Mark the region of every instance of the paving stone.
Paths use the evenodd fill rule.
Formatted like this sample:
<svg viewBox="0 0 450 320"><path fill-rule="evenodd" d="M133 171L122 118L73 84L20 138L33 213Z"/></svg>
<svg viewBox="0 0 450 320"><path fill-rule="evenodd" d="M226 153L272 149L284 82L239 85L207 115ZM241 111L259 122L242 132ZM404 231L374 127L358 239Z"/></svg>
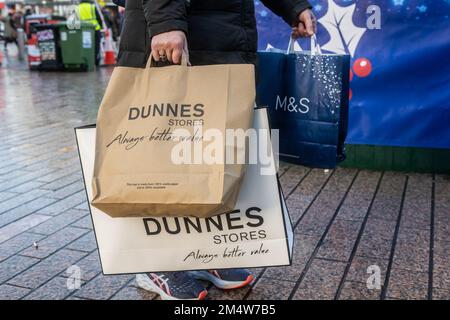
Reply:
<svg viewBox="0 0 450 320"><path fill-rule="evenodd" d="M450 268L448 265L444 267L439 266L435 266L433 270L433 287L446 290L450 290Z"/></svg>
<svg viewBox="0 0 450 320"><path fill-rule="evenodd" d="M116 293L124 287L134 276L128 275L106 276L101 274L89 282L78 291L74 296L83 298L104 300L110 298Z"/></svg>
<svg viewBox="0 0 450 320"><path fill-rule="evenodd" d="M51 205L39 211L39 213L44 214L53 215L57 215L75 207L81 203L86 201L86 195L84 190L82 190L68 197L58 201Z"/></svg>
<svg viewBox="0 0 450 320"><path fill-rule="evenodd" d="M281 178L285 173L286 171L293 165L286 162L280 160L278 164L279 166L278 170L278 174Z"/></svg>
<svg viewBox="0 0 450 320"><path fill-rule="evenodd" d="M319 242L320 238L319 236L304 235L300 234L295 234L294 245L293 262L291 266L275 267L270 267L266 269L264 273L264 277L274 279L291 281L295 281L299 278L312 254Z"/></svg>
<svg viewBox="0 0 450 320"><path fill-rule="evenodd" d="M68 282L68 278L59 277L55 277L45 284L32 292L23 298L25 300L60 300L64 299L70 295L75 294L80 289L69 289ZM73 285L70 281L69 285Z"/></svg>
<svg viewBox="0 0 450 320"><path fill-rule="evenodd" d="M26 203L27 202L31 201L47 193L47 191L43 190L34 190L30 192L22 195L23 194L17 194L13 197L9 197L6 199L1 201L0 204L0 213L3 213Z"/></svg>
<svg viewBox="0 0 450 320"><path fill-rule="evenodd" d="M450 290L441 289L437 288L434 288L433 290L433 294L432 296L433 300L443 300L447 301L450 300Z"/></svg>
<svg viewBox="0 0 450 320"><path fill-rule="evenodd" d="M81 279L85 281L89 281L95 277L100 273L102 272L100 262L98 251L94 251L76 263L75 265L80 268L81 278ZM60 275L60 276L65 277L71 276L66 271L65 269Z"/></svg>
<svg viewBox="0 0 450 320"><path fill-rule="evenodd" d="M40 286L82 258L86 253L70 250L62 249L38 263L12 279L8 281L8 284L34 289Z"/></svg>
<svg viewBox="0 0 450 320"><path fill-rule="evenodd" d="M392 268L388 286L387 291L387 297L396 298L406 300L423 300L427 299L428 295L428 274L426 273Z"/></svg>
<svg viewBox="0 0 450 320"><path fill-rule="evenodd" d="M351 169L346 169L338 168L330 177L320 193L314 201L308 211L304 215L295 230L295 232L305 234L321 234L325 231L335 212L338 208L353 180L358 171ZM301 187L305 187L302 182Z"/></svg>
<svg viewBox="0 0 450 320"><path fill-rule="evenodd" d="M308 257L301 257L296 263L289 266L273 267L269 267L265 270L264 274L264 278L272 279L276 280L293 281L295 282L300 276L308 262Z"/></svg>
<svg viewBox="0 0 450 320"><path fill-rule="evenodd" d="M77 301L89 300L87 299L79 298L75 296L70 296L65 299L66 300L79 300Z"/></svg>
<svg viewBox="0 0 450 320"><path fill-rule="evenodd" d="M339 297L339 300L379 300L381 296L381 289L368 289L366 284L360 282L356 282L346 281L343 286L343 288Z"/></svg>
<svg viewBox="0 0 450 320"><path fill-rule="evenodd" d="M450 273L445 271L450 269L450 242L442 241L434 241L433 260L433 268L434 266L433 275L433 286L436 287L437 285L441 286L441 289L450 289Z"/></svg>
<svg viewBox="0 0 450 320"><path fill-rule="evenodd" d="M434 235L435 242L436 241L450 242L450 216L448 213L449 211L443 212L445 211L437 210L435 213Z"/></svg>
<svg viewBox="0 0 450 320"><path fill-rule="evenodd" d="M97 245L94 232L92 231L83 236L77 240L68 245L67 248L69 249L82 251L91 252L96 249L97 249Z"/></svg>
<svg viewBox="0 0 450 320"><path fill-rule="evenodd" d="M429 251L430 247L430 233L428 230L424 230L405 228L401 228L397 238L392 268L396 268L415 271L428 272L430 255Z"/></svg>
<svg viewBox="0 0 450 320"><path fill-rule="evenodd" d="M87 215L86 211L71 209L57 216L52 218L37 226L31 229L30 231L36 233L42 234L49 235L71 224L75 227L77 226L72 223Z"/></svg>
<svg viewBox="0 0 450 320"><path fill-rule="evenodd" d="M329 191L328 192L322 191L313 203L309 209L304 215L302 219L299 223L295 230L296 233L308 234L313 235L322 235L325 231L337 209L344 196L344 193L341 193Z"/></svg>
<svg viewBox="0 0 450 320"><path fill-rule="evenodd" d="M308 208L312 203L325 184L329 179L332 175L332 172L324 173L324 170L320 169L314 169L309 172L301 183L295 190L294 192L289 195L286 201L292 221L295 227L298 223L299 219L303 216Z"/></svg>
<svg viewBox="0 0 450 320"><path fill-rule="evenodd" d="M70 168L70 170L66 168L55 170L54 171L46 175L41 175L37 180L37 181L42 182L48 182L46 183L52 182L65 177L69 175L73 174L79 170L78 168Z"/></svg>
<svg viewBox="0 0 450 320"><path fill-rule="evenodd" d="M73 183L57 190L48 193L46 196L50 198L58 199L62 199L67 197L73 194L83 190L84 192L84 185L81 180L78 180Z"/></svg>
<svg viewBox="0 0 450 320"><path fill-rule="evenodd" d="M309 173L299 186L294 191L291 196L306 197L312 200L320 190L326 181L327 181L331 174L331 172L326 173L321 169L312 169Z"/></svg>
<svg viewBox="0 0 450 320"><path fill-rule="evenodd" d="M117 292L117 293L113 295L112 300L152 300L158 297L158 295L149 291L143 289L138 287L135 278L132 282L122 289Z"/></svg>
<svg viewBox="0 0 450 320"><path fill-rule="evenodd" d="M12 238L21 233L26 231L39 224L51 218L50 216L37 214L32 214L27 216L4 227L0 228L0 243Z"/></svg>
<svg viewBox="0 0 450 320"><path fill-rule="evenodd" d="M87 201L84 202L76 206L75 209L82 210L90 210L89 206Z"/></svg>
<svg viewBox="0 0 450 320"><path fill-rule="evenodd" d="M30 172L21 170L15 171L7 177L3 176L4 179L6 179L5 181L0 183L0 191L6 191L18 186L26 182L33 180L40 181L41 176L50 173L55 169L49 168L44 169Z"/></svg>
<svg viewBox="0 0 450 320"><path fill-rule="evenodd" d="M434 218L435 222L434 227L434 239L437 240L450 242L450 196L449 198L450 190L450 177L441 175L436 175L435 180L435 187Z"/></svg>
<svg viewBox="0 0 450 320"><path fill-rule="evenodd" d="M11 192L20 193L24 193L37 189L43 185L43 183L34 181L30 181L16 187L9 190Z"/></svg>
<svg viewBox="0 0 450 320"><path fill-rule="evenodd" d="M63 229L46 238L38 243L38 247L36 248L32 246L19 253L22 255L29 256L39 258L43 258L47 257L56 251L66 246L66 245L79 238L83 235L88 232L86 229L83 229L71 227L67 227Z"/></svg>
<svg viewBox="0 0 450 320"><path fill-rule="evenodd" d="M351 254L359 232L362 222L360 221L356 221L336 219L333 223L319 249L317 257L343 261L345 262L349 260Z"/></svg>
<svg viewBox="0 0 450 320"><path fill-rule="evenodd" d="M25 232L12 238L0 244L0 262L17 253L27 247L31 246L34 242L38 242L45 237L44 235L29 233L30 232Z"/></svg>
<svg viewBox="0 0 450 320"><path fill-rule="evenodd" d="M3 283L14 276L40 261L39 259L34 258L15 255L4 261L0 263L0 284Z"/></svg>
<svg viewBox="0 0 450 320"><path fill-rule="evenodd" d="M311 169L301 166L290 166L286 171L280 178L280 182L282 186L284 193L286 196L290 194L293 190L299 183L301 180Z"/></svg>
<svg viewBox="0 0 450 320"><path fill-rule="evenodd" d="M17 170L23 170L24 168L23 161L19 161L22 159L26 159L26 157L20 158L16 156L17 157L13 157L18 160L16 163L10 163L6 157L6 159L2 157L0 164L0 178L3 182L6 179L2 179L3 176L10 173L11 172ZM10 157L12 157L11 154Z"/></svg>
<svg viewBox="0 0 450 320"><path fill-rule="evenodd" d="M406 189L405 198L402 211L401 227L429 230L431 223L431 203L432 181L432 176L427 174L409 174L408 184Z"/></svg>
<svg viewBox="0 0 450 320"><path fill-rule="evenodd" d="M345 194L347 191L355 176L357 175L358 169L337 167L329 180L326 184L323 189L324 192L333 192Z"/></svg>
<svg viewBox="0 0 450 320"><path fill-rule="evenodd" d="M86 213L86 216L83 218L73 223L72 226L80 228L91 229L93 229L92 220L91 215L87 212L83 210L78 210Z"/></svg>
<svg viewBox="0 0 450 320"><path fill-rule="evenodd" d="M0 285L0 300L17 300L21 298L27 294L30 290L30 289L23 288L10 285L6 284L2 284L4 285Z"/></svg>
<svg viewBox="0 0 450 320"><path fill-rule="evenodd" d="M129 286L122 289L116 294L112 297L112 300L152 300L154 299L158 296L155 294L139 288Z"/></svg>
<svg viewBox="0 0 450 320"><path fill-rule="evenodd" d="M379 189L373 203L370 214L371 218L375 218L389 220L395 220L396 222L401 206L402 197L406 178L403 174L390 172L385 172L381 181Z"/></svg>
<svg viewBox="0 0 450 320"><path fill-rule="evenodd" d="M359 244L357 248L356 255L374 258L379 258L388 259L391 253L393 243L396 221L390 220L368 218L367 222L364 230Z"/></svg>
<svg viewBox="0 0 450 320"><path fill-rule="evenodd" d="M42 189L46 189L50 190L55 191L62 188L72 184L73 183L83 178L80 171L77 171L73 173L65 176L61 178L48 183L41 187Z"/></svg>
<svg viewBox="0 0 450 320"><path fill-rule="evenodd" d="M292 299L299 300L330 300L335 298L342 276L343 276L346 264L345 263L330 261L319 259L314 259L310 267Z"/></svg>
<svg viewBox="0 0 450 320"><path fill-rule="evenodd" d="M249 300L286 300L289 296L295 285L295 282L291 281L287 281L270 279L262 277L254 286L251 290L247 298Z"/></svg>
<svg viewBox="0 0 450 320"><path fill-rule="evenodd" d="M288 208L288 210L293 226L295 226L313 200L313 197L300 197L299 195L293 194L295 195L290 195L286 200L286 204Z"/></svg>
<svg viewBox="0 0 450 320"><path fill-rule="evenodd" d="M372 171L363 170L358 173L357 178L348 193L340 209L337 217L340 219L358 221L363 219L366 215L375 193L376 187L381 176L381 173Z"/></svg>
<svg viewBox="0 0 450 320"><path fill-rule="evenodd" d="M246 287L233 290L222 290L214 286L208 289L208 294L206 298L206 300L243 300L249 292L252 289L248 286Z"/></svg>
<svg viewBox="0 0 450 320"><path fill-rule="evenodd" d="M3 203L7 200L12 198L18 194L10 192L9 192L3 191L5 192L0 192L0 202L3 206Z"/></svg>
<svg viewBox="0 0 450 320"><path fill-rule="evenodd" d="M378 193L380 195L402 196L404 189L404 185L406 178L405 174L398 172L394 172L386 171L383 176Z"/></svg>
<svg viewBox="0 0 450 320"><path fill-rule="evenodd" d="M55 200L47 198L41 197L36 199L19 206L4 213L0 215L0 228L12 222L19 220L19 219L29 215L34 212L49 205L50 204L55 202Z"/></svg>
<svg viewBox="0 0 450 320"><path fill-rule="evenodd" d="M351 263L346 279L347 281L354 282L360 282L366 284L370 276L373 275L373 270L368 268L378 267L380 271L380 283L384 284L386 274L388 265L388 260L377 258L369 258L365 257L355 256Z"/></svg>
<svg viewBox="0 0 450 320"><path fill-rule="evenodd" d="M377 195L374 200L370 213L371 218L375 218L387 220L396 221L398 217L400 211L402 198L400 196L382 195Z"/></svg>

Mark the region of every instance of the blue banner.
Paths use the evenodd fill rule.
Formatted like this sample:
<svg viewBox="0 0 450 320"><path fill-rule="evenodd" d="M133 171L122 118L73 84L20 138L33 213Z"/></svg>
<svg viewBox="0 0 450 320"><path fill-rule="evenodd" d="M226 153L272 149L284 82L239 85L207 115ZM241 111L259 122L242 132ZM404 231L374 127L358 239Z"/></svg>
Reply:
<svg viewBox="0 0 450 320"><path fill-rule="evenodd" d="M317 36L323 52L350 54L351 58L349 127L347 143L392 146L450 148L450 0L310 0L319 23ZM290 27L264 7L259 1L255 1L259 35L259 49L264 50L269 46L280 48L287 48L289 39ZM300 40L298 48L309 50L309 41Z"/></svg>

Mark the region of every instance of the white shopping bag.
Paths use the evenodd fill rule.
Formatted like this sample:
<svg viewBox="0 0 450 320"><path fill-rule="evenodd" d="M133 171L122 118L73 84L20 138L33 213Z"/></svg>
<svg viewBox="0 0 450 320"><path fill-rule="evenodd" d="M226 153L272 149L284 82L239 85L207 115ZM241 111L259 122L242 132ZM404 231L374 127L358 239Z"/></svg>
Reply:
<svg viewBox="0 0 450 320"><path fill-rule="evenodd" d="M272 170L266 169L259 159L257 163L248 165L235 210L221 215L209 218L179 217L113 218L94 207L90 207L102 268L104 274L114 274L169 271L236 268L290 265L292 260L293 237L292 226L279 182L275 172L273 154L270 149L270 158ZM94 161L95 139L95 125L75 128L78 147L87 195L89 202L92 198L91 181ZM255 109L253 128L268 133L269 127L266 108Z"/></svg>

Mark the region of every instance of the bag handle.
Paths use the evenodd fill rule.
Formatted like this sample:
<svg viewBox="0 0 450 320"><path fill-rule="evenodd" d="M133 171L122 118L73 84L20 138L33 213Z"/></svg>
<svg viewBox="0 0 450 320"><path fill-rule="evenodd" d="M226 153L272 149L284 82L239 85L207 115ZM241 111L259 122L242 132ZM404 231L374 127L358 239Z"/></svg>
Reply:
<svg viewBox="0 0 450 320"><path fill-rule="evenodd" d="M310 37L311 45L311 55L322 54L322 52L319 44L317 40L316 34L312 34L314 35ZM291 36L290 38L287 50L287 54L290 54L295 53L294 46L296 39L293 39Z"/></svg>
<svg viewBox="0 0 450 320"><path fill-rule="evenodd" d="M311 45L310 43L311 50L311 54L314 55L318 54L321 55L322 53L321 48L317 40L316 34L314 34L310 37Z"/></svg>
<svg viewBox="0 0 450 320"><path fill-rule="evenodd" d="M181 66L190 66L189 57L189 55L187 51L183 50L181 58ZM153 68L152 66L152 62L156 62L155 61L151 53L148 59L146 64L146 68Z"/></svg>

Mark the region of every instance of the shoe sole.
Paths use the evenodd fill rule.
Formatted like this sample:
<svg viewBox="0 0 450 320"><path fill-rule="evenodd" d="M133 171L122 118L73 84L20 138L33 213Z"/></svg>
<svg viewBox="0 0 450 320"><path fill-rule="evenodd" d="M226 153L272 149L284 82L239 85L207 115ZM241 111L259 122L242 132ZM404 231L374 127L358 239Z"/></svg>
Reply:
<svg viewBox="0 0 450 320"><path fill-rule="evenodd" d="M161 298L163 300L194 300L194 301L198 300L202 300L206 297L207 293L206 289L202 291L197 298L187 299L178 298L173 296L168 295L167 293L158 286L146 275L139 274L141 275L136 275L136 281L139 287L147 291L149 291L158 294Z"/></svg>
<svg viewBox="0 0 450 320"><path fill-rule="evenodd" d="M205 271L191 271L190 274L192 274L194 278L201 280L205 280L210 282L212 283L217 287L221 289L228 290L241 288L246 286L251 283L254 279L254 275L249 275L245 281L228 281L221 279L218 278L214 276L210 273Z"/></svg>

